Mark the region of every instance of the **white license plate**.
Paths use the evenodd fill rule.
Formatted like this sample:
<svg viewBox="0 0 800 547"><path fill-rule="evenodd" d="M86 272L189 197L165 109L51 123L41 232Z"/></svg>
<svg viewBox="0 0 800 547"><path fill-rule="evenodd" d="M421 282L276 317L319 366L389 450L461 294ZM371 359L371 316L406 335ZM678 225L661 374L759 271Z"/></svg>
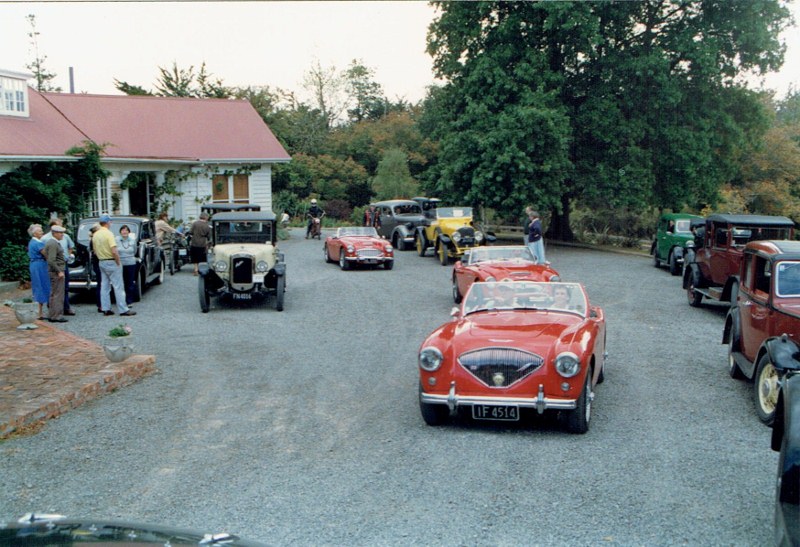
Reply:
<svg viewBox="0 0 800 547"><path fill-rule="evenodd" d="M185 249L179 249L178 252L179 256L186 256L187 254L187 250Z"/></svg>
<svg viewBox="0 0 800 547"><path fill-rule="evenodd" d="M251 300L253 296L249 293L232 293L232 296L234 300Z"/></svg>
<svg viewBox="0 0 800 547"><path fill-rule="evenodd" d="M519 408L516 406L494 405L472 405L472 414L474 419L479 420L515 421L519 421Z"/></svg>

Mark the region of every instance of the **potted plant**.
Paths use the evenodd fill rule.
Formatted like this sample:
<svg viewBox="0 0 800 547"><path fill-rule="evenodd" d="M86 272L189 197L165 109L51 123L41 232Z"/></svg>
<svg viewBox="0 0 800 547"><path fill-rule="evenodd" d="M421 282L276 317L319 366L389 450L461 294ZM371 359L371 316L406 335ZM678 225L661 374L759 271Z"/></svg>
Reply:
<svg viewBox="0 0 800 547"><path fill-rule="evenodd" d="M17 302L9 300L4 303L4 305L13 309L16 317L20 324L17 328L17 330L31 330L39 328L35 323L38 317L38 312L37 307L31 297L24 297L21 301Z"/></svg>
<svg viewBox="0 0 800 547"><path fill-rule="evenodd" d="M124 324L119 324L109 331L104 341L103 346L104 352L107 358L113 362L119 362L123 361L132 355L134 349L132 333L132 328Z"/></svg>

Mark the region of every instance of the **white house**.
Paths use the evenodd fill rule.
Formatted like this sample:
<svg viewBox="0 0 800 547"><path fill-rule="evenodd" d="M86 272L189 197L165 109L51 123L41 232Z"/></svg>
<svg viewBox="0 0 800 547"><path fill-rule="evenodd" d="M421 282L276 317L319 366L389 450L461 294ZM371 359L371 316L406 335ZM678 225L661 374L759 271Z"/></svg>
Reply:
<svg viewBox="0 0 800 547"><path fill-rule="evenodd" d="M249 202L258 204L264 209L272 209L272 164L290 162L290 157L248 101L241 100L47 93L39 93L25 82L33 75L0 70L0 175L25 164L42 161L76 161L75 157L64 154L69 149L90 140L104 147L103 167L111 173L105 184L99 184L91 202L91 214L108 213L150 215L165 206L173 217L185 220L197 219L201 202ZM176 192L167 194L159 191L172 185L164 181L176 184Z"/></svg>

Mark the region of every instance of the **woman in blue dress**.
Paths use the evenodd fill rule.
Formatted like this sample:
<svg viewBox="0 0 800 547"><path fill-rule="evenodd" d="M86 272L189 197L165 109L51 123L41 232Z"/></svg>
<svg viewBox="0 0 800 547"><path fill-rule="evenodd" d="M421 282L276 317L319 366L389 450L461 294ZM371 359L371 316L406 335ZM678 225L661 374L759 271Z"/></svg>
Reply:
<svg viewBox="0 0 800 547"><path fill-rule="evenodd" d="M45 258L42 252L45 244L40 239L43 235L43 230L41 225L37 224L33 224L27 229L31 239L28 245L28 254L30 262L30 274L33 300L39 304L39 320L43 319L43 305L48 302L50 294L50 283L47 265Z"/></svg>

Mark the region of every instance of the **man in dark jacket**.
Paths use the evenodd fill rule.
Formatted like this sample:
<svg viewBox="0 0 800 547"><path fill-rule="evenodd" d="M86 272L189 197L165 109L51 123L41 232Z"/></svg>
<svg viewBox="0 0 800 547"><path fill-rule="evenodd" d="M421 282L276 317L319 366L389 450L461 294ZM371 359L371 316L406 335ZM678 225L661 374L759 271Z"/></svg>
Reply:
<svg viewBox="0 0 800 547"><path fill-rule="evenodd" d="M63 249L60 242L64 238L65 229L59 225L52 225L51 230L52 237L47 242L43 250L46 259L51 288L48 305L49 312L48 321L53 322L68 322L63 316L64 310L65 276L66 261L64 255Z"/></svg>
<svg viewBox="0 0 800 547"><path fill-rule="evenodd" d="M310 207L308 210L306 215L308 220L307 225L307 230L305 238L308 239L310 235L311 228L314 218L319 218L320 220L325 213L323 209L317 205L317 200L312 198Z"/></svg>

